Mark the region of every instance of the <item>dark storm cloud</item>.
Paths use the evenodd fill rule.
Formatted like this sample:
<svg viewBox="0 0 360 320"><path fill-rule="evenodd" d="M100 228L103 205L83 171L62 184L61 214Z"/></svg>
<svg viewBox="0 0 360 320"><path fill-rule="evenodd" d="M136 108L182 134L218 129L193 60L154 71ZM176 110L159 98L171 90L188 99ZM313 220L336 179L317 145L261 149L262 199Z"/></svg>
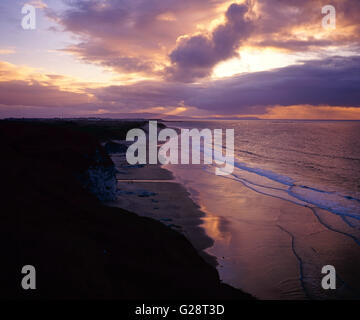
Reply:
<svg viewBox="0 0 360 320"><path fill-rule="evenodd" d="M192 102L198 107L213 111L231 114L236 113L263 113L266 107L277 105L284 106L308 104L314 106L318 105L341 106L360 106L360 57L353 57L347 58L336 57L320 61L310 61L303 64L271 71L254 73L212 83L197 97Z"/></svg>
<svg viewBox="0 0 360 320"><path fill-rule="evenodd" d="M271 71L240 75L236 77L199 84L187 84L156 82L143 82L127 86L114 86L102 89L91 90L100 101L118 103L125 106L133 106L134 110L137 108L163 106L175 106L182 102L186 105L209 111L214 114L263 114L269 106L313 105L346 106L360 106L360 57L335 57L324 60L308 61L301 65L291 66Z"/></svg>
<svg viewBox="0 0 360 320"><path fill-rule="evenodd" d="M177 47L170 55L172 66L167 69L168 76L173 79L188 82L211 75L213 67L220 62L228 59L237 56L237 50L242 40L247 38L250 34L253 28L253 24L250 19L245 16L249 12L250 8L248 4L231 4L226 13L226 22L218 27L209 35L196 35L189 38L185 38L180 41Z"/></svg>
<svg viewBox="0 0 360 320"><path fill-rule="evenodd" d="M157 81L144 81L132 85L114 86L98 89L92 89L88 91L95 95L98 100L106 104L114 104L118 107L131 107L133 110L161 106L166 107L171 106L175 106L181 102L185 98L187 98L197 91L193 85L182 84L178 85L178 83Z"/></svg>

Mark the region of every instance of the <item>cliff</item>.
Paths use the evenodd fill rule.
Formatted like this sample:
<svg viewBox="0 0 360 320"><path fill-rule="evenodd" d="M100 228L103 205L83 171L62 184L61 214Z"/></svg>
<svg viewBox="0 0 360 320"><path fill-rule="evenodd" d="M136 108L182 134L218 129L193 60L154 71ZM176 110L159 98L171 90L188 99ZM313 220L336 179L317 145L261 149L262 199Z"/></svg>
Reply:
<svg viewBox="0 0 360 320"><path fill-rule="evenodd" d="M0 267L0 298L13 299L208 299L250 299L251 297L220 282L216 269L204 262L189 242L179 233L154 220L141 217L121 209L106 207L99 200L108 200L114 195L113 164L97 140L89 134L51 124L24 122L0 121L1 156L0 161L1 174L0 189L2 197L0 216L0 248L2 255ZM21 288L22 267L29 264L35 266L37 274L37 289L26 291Z"/></svg>

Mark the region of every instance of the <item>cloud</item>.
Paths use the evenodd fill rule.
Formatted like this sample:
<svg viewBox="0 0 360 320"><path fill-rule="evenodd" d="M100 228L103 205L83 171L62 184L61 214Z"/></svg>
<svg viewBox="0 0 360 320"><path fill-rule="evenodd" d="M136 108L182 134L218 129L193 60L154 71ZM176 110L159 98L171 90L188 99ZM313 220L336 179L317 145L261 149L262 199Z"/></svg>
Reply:
<svg viewBox="0 0 360 320"><path fill-rule="evenodd" d="M89 99L86 95L67 91L60 90L60 88L56 86L46 86L36 81L32 81L31 83L24 81L14 81L0 82L0 89L1 103L5 105L25 105L53 107L66 105L71 106L81 103L85 103L89 101Z"/></svg>
<svg viewBox="0 0 360 320"><path fill-rule="evenodd" d="M360 38L360 26L357 13L360 9L360 2L349 0L335 0L328 2L321 0L257 0L256 5L257 25L256 36L250 41L251 45L284 49L291 51L302 51L315 50L321 48L325 48L330 45L358 45ZM324 6L330 4L336 8L336 29L329 31L324 30L322 26L322 20L324 16L321 11Z"/></svg>
<svg viewBox="0 0 360 320"><path fill-rule="evenodd" d="M49 113L66 108L68 113L81 114L88 112L96 113L100 108L109 113L140 112L151 110L163 113L170 113L177 110L183 111L190 110L190 114L209 115L266 115L271 108L276 107L273 111L278 115L284 110L284 114L295 114L289 112L291 106L307 106L306 111L308 115L312 107L314 111L319 107L317 115L321 113L319 110L329 110L323 108L341 107L360 108L360 55L350 57L334 57L322 60L307 61L301 64L268 71L245 74L230 78L203 82L201 84L157 81L144 81L132 84L97 88L87 88L85 83L81 93L62 89L56 85L57 81L64 81L54 76L45 76L46 80L17 80L21 73L14 73L14 79L7 78L0 82L1 105L13 106L39 106L47 109ZM0 75L8 73L2 72L0 67Z"/></svg>
<svg viewBox="0 0 360 320"><path fill-rule="evenodd" d="M276 70L252 73L210 83L206 88L200 90L199 94L190 99L189 103L216 113L225 114L263 114L268 106L310 105L315 106L321 105L336 106L360 106L360 60L359 56L345 58L341 57L335 57L322 60L307 61L300 65L290 66Z"/></svg>
<svg viewBox="0 0 360 320"><path fill-rule="evenodd" d="M302 1L292 0L258 0L256 1L247 1L242 4L231 4L225 15L226 20L224 24L219 26L210 34L197 34L191 37L184 37L180 39L176 48L169 55L172 65L166 69L167 76L175 80L189 82L210 76L214 67L219 63L235 57L242 45L258 47L268 47L286 50L292 52L303 52L314 50L325 49L332 46L358 46L360 42L360 29L357 15L353 13L360 11L360 3L349 0L336 0L334 4L337 11L337 28L331 32L325 31L322 27L322 20L324 16L321 11L325 3L320 0L306 0Z"/></svg>
<svg viewBox="0 0 360 320"><path fill-rule="evenodd" d="M154 0L66 0L67 9L61 12L47 9L48 16L57 22L63 29L76 35L79 43L66 49L71 53L75 54L79 59L112 68L119 73L126 72L135 72L145 74L157 74L158 69L164 68L169 50L175 46L176 39L184 34L196 32L198 24L206 24L216 17L219 5L224 4L228 0L168 0L164 1Z"/></svg>
<svg viewBox="0 0 360 320"><path fill-rule="evenodd" d="M11 106L15 105L20 106L50 107L71 106L78 104L89 103L92 97L87 93L80 90L80 85L87 85L72 82L72 79L59 75L38 73L35 69L24 66L20 67L4 61L0 61L0 104Z"/></svg>
<svg viewBox="0 0 360 320"><path fill-rule="evenodd" d="M91 43L83 42L73 46L70 46L64 50L61 50L75 55L79 57L84 61L90 63L95 63L112 69L121 73L127 73L156 74L155 70L159 65L159 64L145 57L139 55L135 57L127 55L109 47L105 48L101 42L102 41L97 42L93 39Z"/></svg>
<svg viewBox="0 0 360 320"><path fill-rule="evenodd" d="M27 3L35 7L36 8L43 9L48 7L46 3L45 3L41 0L33 0Z"/></svg>
<svg viewBox="0 0 360 320"><path fill-rule="evenodd" d="M237 4L233 3L228 9L226 13L226 22L218 27L209 35L196 35L188 38L184 38L180 40L175 50L171 52L170 57L172 65L166 71L171 79L190 82L200 78L210 76L214 66L220 62L228 59L237 56L237 50L242 40L247 39L253 29L253 22L247 16L251 8L249 4Z"/></svg>
<svg viewBox="0 0 360 320"><path fill-rule="evenodd" d="M317 106L339 106L360 107L360 56L351 57L334 57L323 60L314 60L305 62L300 65L290 66L275 70L241 75L226 79L203 82L200 84L146 81L126 86L113 86L105 88L94 89L90 90L99 100L110 104L130 107L134 110L145 107L150 108L160 106L173 106L182 104L206 111L212 114L224 115L247 114L264 114L270 106L278 106L308 105Z"/></svg>
<svg viewBox="0 0 360 320"><path fill-rule="evenodd" d="M107 0L64 0L67 9L57 13L49 8L45 9L49 17L55 20L63 29L75 35L79 42L64 49L85 62L98 64L122 74L126 73L187 82L196 81L209 76L216 65L236 56L240 46L267 47L280 49L294 53L320 50L338 46L358 47L360 38L360 26L357 13L360 9L360 2L352 0L335 0L331 2L336 8L337 28L331 32L324 31L321 25L323 15L320 11L325 4L323 0L245 0L241 3L224 0ZM213 26L215 20L224 21L212 30L204 31L208 27Z"/></svg>
<svg viewBox="0 0 360 320"><path fill-rule="evenodd" d="M0 55L8 55L16 53L16 52L15 48L0 48Z"/></svg>

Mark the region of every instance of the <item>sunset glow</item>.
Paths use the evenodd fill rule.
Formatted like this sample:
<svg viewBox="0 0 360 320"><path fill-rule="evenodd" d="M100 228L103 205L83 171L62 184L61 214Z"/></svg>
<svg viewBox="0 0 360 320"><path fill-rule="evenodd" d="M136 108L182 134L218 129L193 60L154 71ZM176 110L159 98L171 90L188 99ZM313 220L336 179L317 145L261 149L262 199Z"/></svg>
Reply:
<svg viewBox="0 0 360 320"><path fill-rule="evenodd" d="M285 1L280 5L275 0L237 1L218 0L175 1L170 4L149 1L125 2L92 0L66 2L68 1L30 1L36 11L36 30L25 30L21 27L23 1L3 1L0 26L3 30L0 42L0 89L4 97L0 103L1 117L40 115L54 116L65 113L69 115L93 115L104 109L108 114L154 112L159 114L201 117L255 116L259 118L321 118L358 119L360 102L355 92L359 85L359 23L356 13L358 2L342 0L335 1L336 13L336 28L330 29L322 27L322 1L304 1L294 4ZM270 88L272 74L275 86L270 101L258 98L264 94L264 84ZM326 95L325 85L333 93L338 92L335 100ZM286 99L284 94L290 82L294 82ZM16 98L9 96L9 87L16 91ZM301 77L288 73L295 68ZM331 84L323 82L330 77L335 80ZM317 97L310 91L317 88L319 93ZM324 76L317 76L319 65ZM46 98L50 100L45 104L37 105ZM345 70L350 70L353 74L345 76ZM347 89L341 86L347 81ZM236 89L240 85L241 95Z"/></svg>

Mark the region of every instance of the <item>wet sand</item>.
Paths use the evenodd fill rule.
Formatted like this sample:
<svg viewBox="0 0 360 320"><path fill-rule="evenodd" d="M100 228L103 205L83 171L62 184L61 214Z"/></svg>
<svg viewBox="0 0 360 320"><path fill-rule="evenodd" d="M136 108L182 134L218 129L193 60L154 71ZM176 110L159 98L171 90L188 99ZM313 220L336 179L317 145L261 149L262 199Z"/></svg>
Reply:
<svg viewBox="0 0 360 320"><path fill-rule="evenodd" d="M218 270L223 281L252 294L261 299L359 299L360 278L358 270L360 266L360 247L350 235L359 236L359 229L349 227L340 217L323 210L300 206L291 202L260 194L232 180L218 177L201 170L200 166L185 166L177 165L165 167L172 171L177 181L184 185L190 192L191 196L205 214L203 226L207 233L214 241L214 245L205 251L218 258ZM321 283L323 275L320 270L326 265L336 266L337 276L337 290L322 290ZM326 226L334 226L343 232L335 232Z"/></svg>
<svg viewBox="0 0 360 320"><path fill-rule="evenodd" d="M175 181L171 172L158 165L132 166L128 166L124 155L116 154L111 156L118 170L117 176L118 182L118 200L110 205L134 212L139 215L155 219L161 222L184 235L198 251L201 256L209 263L215 266L217 265L216 258L203 251L212 246L214 242L206 233L202 226L205 215L191 198L189 193L182 185Z"/></svg>
<svg viewBox="0 0 360 320"><path fill-rule="evenodd" d="M204 258L212 265L216 265L222 281L262 299L359 299L360 278L358 274L360 263L360 246L354 243L351 233L359 234L359 230L350 227L340 217L323 210L306 207L255 192L233 180L217 177L204 171L201 165L170 165L162 167L156 165L128 166L124 155L111 156L118 169L118 199L113 205L159 221L185 235ZM337 290L324 290L321 286L322 275L321 270L324 265L335 265L337 272ZM333 232L330 225L336 225L341 232Z"/></svg>

